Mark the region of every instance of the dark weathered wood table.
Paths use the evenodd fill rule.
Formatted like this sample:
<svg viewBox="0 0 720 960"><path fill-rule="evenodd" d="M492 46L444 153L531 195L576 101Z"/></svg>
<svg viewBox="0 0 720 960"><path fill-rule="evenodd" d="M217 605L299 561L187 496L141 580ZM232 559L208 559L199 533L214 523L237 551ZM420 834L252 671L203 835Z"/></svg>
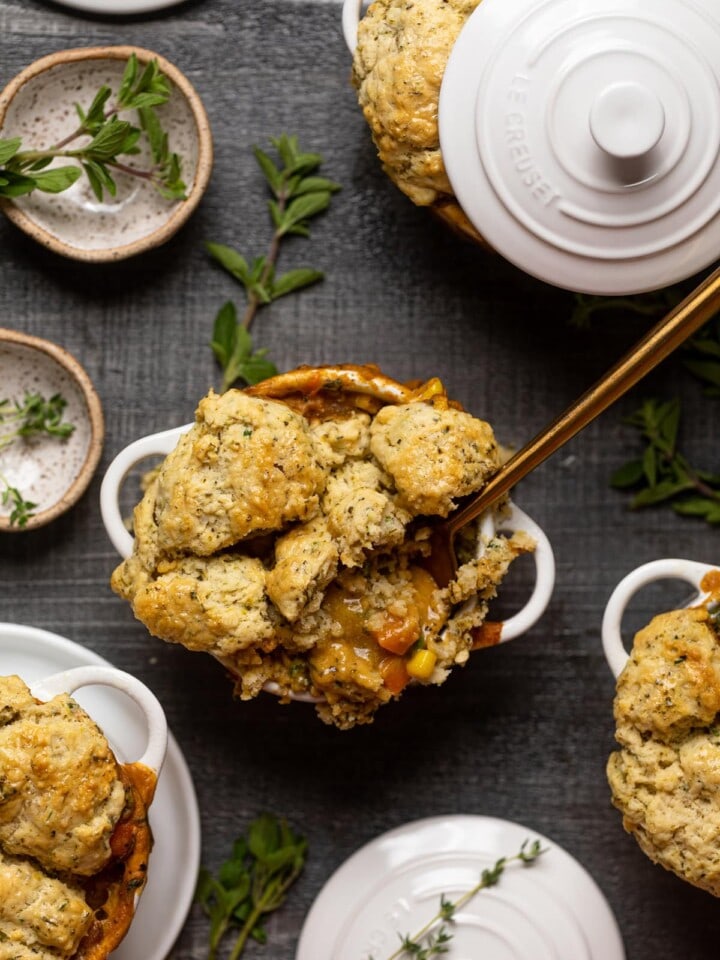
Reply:
<svg viewBox="0 0 720 960"><path fill-rule="evenodd" d="M197 214L168 245L144 257L105 267L66 262L36 246L5 221L0 222L0 324L55 340L80 358L99 388L108 423L102 468L82 502L62 519L36 533L0 535L0 620L42 626L89 647L142 678L158 693L192 771L202 812L203 862L217 867L237 832L263 808L285 815L310 838L307 870L284 908L270 922L270 946L249 948L247 956L291 960L305 912L330 874L356 848L386 829L423 816L475 812L516 820L556 840L591 871L616 913L630 960L717 957L720 907L714 899L653 866L624 832L610 801L603 767L613 744L612 680L600 650L601 610L616 582L635 565L664 555L717 560L717 531L667 510L629 512L626 497L609 488L609 474L637 451L635 433L621 422L644 395L684 397L683 446L707 469L717 468L717 406L674 359L519 486L514 499L545 527L557 552L557 587L546 617L524 638L478 654L441 689L409 693L399 704L381 711L374 725L343 733L324 727L304 705L279 706L269 695L247 704L232 702L228 683L214 661L152 639L107 584L117 559L101 524L98 495L102 470L121 448L136 437L191 420L195 403L218 378L208 343L214 314L226 298L241 299L241 290L208 260L201 243L208 238L254 253L264 249L269 231L262 184L250 147L284 131L298 133L302 145L325 153L325 172L344 185L308 241L298 240L288 249L286 265L309 264L326 270L325 283L279 301L261 315L254 332L281 369L303 362L374 361L400 379L438 375L469 409L491 421L504 444L519 446L596 379L643 332L645 321L623 314L598 317L588 330L569 326L572 295L544 286L456 238L397 192L382 174L349 81L349 58L341 36L338 2L199 0L141 18L92 17L40 0L0 0L0 80L3 84L34 58L65 47L128 42L156 49L186 72L206 102L215 134L216 164L210 188ZM206 956L206 921L194 910L172 955L180 960ZM529 569L508 584L508 604L521 597ZM638 623L655 609L660 597L651 594L635 610Z"/></svg>

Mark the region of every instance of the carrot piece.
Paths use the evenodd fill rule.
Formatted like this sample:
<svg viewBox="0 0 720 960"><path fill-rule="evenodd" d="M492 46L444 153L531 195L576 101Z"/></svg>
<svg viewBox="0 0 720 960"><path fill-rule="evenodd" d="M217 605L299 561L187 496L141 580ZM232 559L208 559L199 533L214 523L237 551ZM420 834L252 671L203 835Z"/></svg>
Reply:
<svg viewBox="0 0 720 960"><path fill-rule="evenodd" d="M371 631L379 646L391 653L402 656L408 651L418 638L420 631L419 622L416 616L403 619L391 615L384 618L381 628Z"/></svg>
<svg viewBox="0 0 720 960"><path fill-rule="evenodd" d="M500 643L503 624L502 622L486 621L479 627L472 629L473 643L472 648L473 650L496 645Z"/></svg>
<svg viewBox="0 0 720 960"><path fill-rule="evenodd" d="M396 695L400 693L408 683L410 679L404 658L400 656L391 656L383 659L380 663L380 672L384 682L385 687L392 693Z"/></svg>

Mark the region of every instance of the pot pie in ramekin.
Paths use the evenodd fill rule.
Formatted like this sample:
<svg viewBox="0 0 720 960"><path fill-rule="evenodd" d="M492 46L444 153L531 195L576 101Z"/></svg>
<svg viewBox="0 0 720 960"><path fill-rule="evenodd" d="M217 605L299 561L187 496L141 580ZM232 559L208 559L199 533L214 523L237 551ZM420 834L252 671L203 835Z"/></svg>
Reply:
<svg viewBox="0 0 720 960"><path fill-rule="evenodd" d="M720 897L720 573L716 571L704 582L710 596L704 604L660 614L636 634L629 660L618 678L614 709L619 750L610 755L607 770L614 805L622 812L624 828L633 835L644 852L654 861L694 885Z"/></svg>
<svg viewBox="0 0 720 960"><path fill-rule="evenodd" d="M0 960L105 960L125 936L134 915L136 901L145 884L152 839L147 817L156 782L155 774L140 763L119 765L103 733L72 697L64 693L47 702L38 702L19 676L0 677Z"/></svg>
<svg viewBox="0 0 720 960"><path fill-rule="evenodd" d="M353 61L352 78L363 113L368 123L383 169L394 183L417 205L428 207L454 229L487 248L487 243L471 223L458 203L447 175L440 148L438 109L441 84L451 51L463 27L481 0L423 0L414 4L403 0L374 0L359 23L357 42Z"/></svg>
<svg viewBox="0 0 720 960"><path fill-rule="evenodd" d="M489 601L514 558L535 548L528 534L494 535L477 559L477 528L467 529L457 578L441 590L421 563L429 551L429 517L446 517L459 498L479 490L499 467L499 453L491 427L450 401L438 379L411 388L385 377L374 366L344 366L297 369L248 389L209 394L199 404L195 423L157 470L134 514L134 550L113 574L112 585L155 636L215 655L234 676L239 697L250 699L269 686L282 697L317 698L320 718L343 729L370 720L378 707L398 696L410 680L441 684L453 665L466 663L472 647L480 641Z"/></svg>

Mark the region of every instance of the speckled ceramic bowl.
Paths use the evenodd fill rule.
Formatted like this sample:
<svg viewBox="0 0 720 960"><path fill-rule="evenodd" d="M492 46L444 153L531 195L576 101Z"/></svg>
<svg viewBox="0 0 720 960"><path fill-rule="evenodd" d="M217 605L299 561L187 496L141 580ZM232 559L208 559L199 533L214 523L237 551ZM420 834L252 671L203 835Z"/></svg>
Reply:
<svg viewBox="0 0 720 960"><path fill-rule="evenodd" d="M48 341L0 327L0 399L22 402L26 393L38 393L47 399L59 392L67 401L62 420L72 423L75 429L67 439L37 437L16 442L0 451L0 497L7 484L20 490L24 499L37 505L23 527L10 522L11 506L0 503L0 533L29 530L45 525L69 509L85 491L99 462L104 438L104 422L100 400L85 370L66 350ZM0 424L0 437L7 431Z"/></svg>
<svg viewBox="0 0 720 960"><path fill-rule="evenodd" d="M170 149L182 156L182 175L187 187L187 199L180 201L165 200L150 183L122 172L114 171L118 194L113 198L106 193L102 202L96 199L85 176L61 194L34 193L11 200L0 200L0 209L20 228L43 245L67 257L92 262L104 262L124 259L166 242L186 221L198 204L206 188L212 167L213 149L208 119L200 98L185 76L162 56L142 48L119 46L64 50L38 60L17 75L0 94L0 138L22 137L23 148L45 146L59 142L77 127L76 102L86 110L100 86L106 84L116 93L128 58L135 53L141 66L155 58L174 88L169 101L156 109L169 136ZM131 159L138 168L149 165L143 153ZM69 161L53 161L57 166Z"/></svg>

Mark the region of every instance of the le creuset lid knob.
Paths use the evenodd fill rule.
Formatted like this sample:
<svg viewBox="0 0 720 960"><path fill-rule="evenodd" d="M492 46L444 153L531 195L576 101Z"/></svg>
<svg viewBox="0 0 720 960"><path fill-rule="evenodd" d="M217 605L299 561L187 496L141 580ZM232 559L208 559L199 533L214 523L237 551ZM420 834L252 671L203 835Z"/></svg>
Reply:
<svg viewBox="0 0 720 960"><path fill-rule="evenodd" d="M451 52L442 85L439 106L440 144L447 172L458 201L474 225L498 251L528 273L567 289L600 294L629 294L665 286L696 273L720 257L720 6L713 0L483 0L469 18Z"/></svg>

